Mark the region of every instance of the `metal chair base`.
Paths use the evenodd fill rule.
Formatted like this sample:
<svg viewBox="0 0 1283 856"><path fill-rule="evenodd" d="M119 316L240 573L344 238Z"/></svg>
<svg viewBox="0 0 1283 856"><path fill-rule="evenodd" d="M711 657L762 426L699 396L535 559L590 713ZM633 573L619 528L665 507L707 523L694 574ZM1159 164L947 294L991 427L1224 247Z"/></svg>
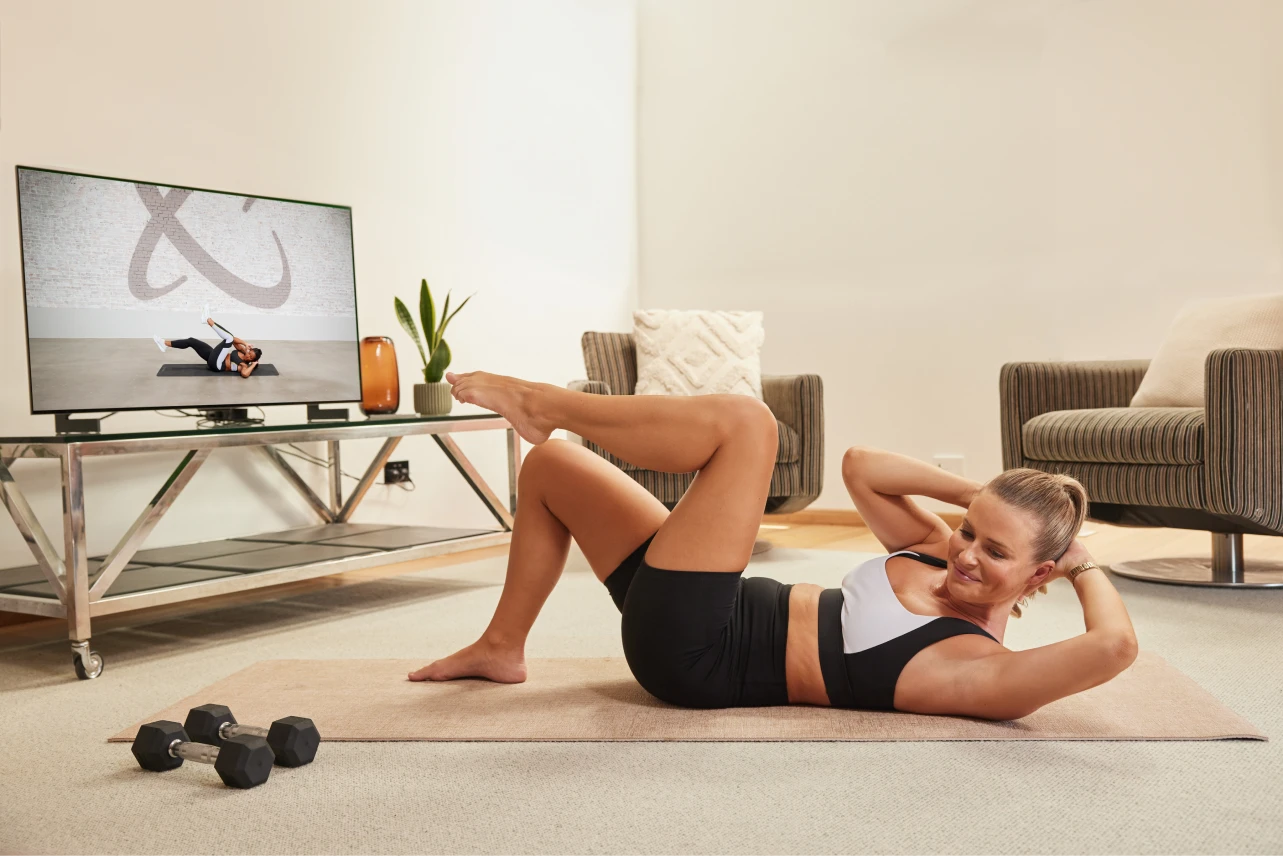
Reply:
<svg viewBox="0 0 1283 856"><path fill-rule="evenodd" d="M1283 562L1257 561L1246 563L1243 557L1243 534L1212 533L1213 555L1211 559L1193 558L1167 558L1117 563L1109 566L1112 572L1124 577L1150 582L1211 587L1248 588L1283 588Z"/></svg>

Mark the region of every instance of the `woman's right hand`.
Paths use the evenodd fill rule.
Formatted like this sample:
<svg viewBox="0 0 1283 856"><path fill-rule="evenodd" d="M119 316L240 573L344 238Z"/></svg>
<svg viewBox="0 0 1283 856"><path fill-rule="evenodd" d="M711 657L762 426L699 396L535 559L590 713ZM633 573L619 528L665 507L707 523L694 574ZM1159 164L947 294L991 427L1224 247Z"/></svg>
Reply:
<svg viewBox="0 0 1283 856"><path fill-rule="evenodd" d="M1069 570L1085 562L1094 561L1091 555L1080 539L1076 538L1057 561L1055 568L1048 578L1048 582L1057 579L1065 578Z"/></svg>

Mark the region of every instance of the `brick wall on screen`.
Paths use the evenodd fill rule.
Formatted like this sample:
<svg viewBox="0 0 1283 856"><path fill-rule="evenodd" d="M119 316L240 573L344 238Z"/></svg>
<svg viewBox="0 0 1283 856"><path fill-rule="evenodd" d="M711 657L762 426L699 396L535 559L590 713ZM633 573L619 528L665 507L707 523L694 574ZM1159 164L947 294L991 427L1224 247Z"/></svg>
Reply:
<svg viewBox="0 0 1283 856"><path fill-rule="evenodd" d="M261 309L235 298L202 274L167 235L160 238L147 265L146 281L151 288L161 288L184 276L187 280L168 294L141 300L129 288L130 263L152 216L132 182L22 170L18 173L24 269L28 306L45 309L81 308L196 311L208 304L211 314L226 313L339 317L355 315L350 213L347 209L201 191L193 192L171 216L190 234L189 255L196 246L231 275L266 289L282 279L281 249L288 260L291 276L288 297L279 308ZM272 233L280 239L280 251Z"/></svg>

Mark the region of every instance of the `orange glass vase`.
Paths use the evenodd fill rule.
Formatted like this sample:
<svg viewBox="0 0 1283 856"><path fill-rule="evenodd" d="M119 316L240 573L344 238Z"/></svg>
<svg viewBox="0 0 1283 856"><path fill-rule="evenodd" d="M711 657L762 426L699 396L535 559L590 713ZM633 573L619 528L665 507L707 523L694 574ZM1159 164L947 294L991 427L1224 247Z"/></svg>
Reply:
<svg viewBox="0 0 1283 856"><path fill-rule="evenodd" d="M399 406L399 379L395 348L392 339L382 336L370 336L362 339L360 345L361 386L362 390L361 409L365 415L395 413Z"/></svg>

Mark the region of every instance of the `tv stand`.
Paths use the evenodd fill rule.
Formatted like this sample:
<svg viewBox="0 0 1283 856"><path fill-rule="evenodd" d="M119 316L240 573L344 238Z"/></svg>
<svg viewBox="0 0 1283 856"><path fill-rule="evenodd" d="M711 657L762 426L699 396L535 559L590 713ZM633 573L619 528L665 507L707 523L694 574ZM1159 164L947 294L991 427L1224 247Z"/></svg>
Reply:
<svg viewBox="0 0 1283 856"><path fill-rule="evenodd" d="M96 434L101 432L101 419L96 418L90 419L72 419L72 412L60 412L55 414L55 433L59 435L72 434Z"/></svg>
<svg viewBox="0 0 1283 856"><path fill-rule="evenodd" d="M0 437L0 500L36 559L36 566L0 570L0 609L66 619L77 676L86 680L103 674L103 658L90 647L92 618L478 548L508 544L514 523L521 456L520 437L497 413L316 424L227 426L212 431L188 428L147 433ZM251 534L142 551L146 539L209 456L220 449L254 448L282 478L310 509L312 524L283 531ZM354 523L353 515L404 437L428 435L499 524L497 528L463 529L432 526L399 526L390 522ZM182 455L174 471L109 553L91 558L87 552L83 466L88 457L161 452ZM11 472L17 461L29 458L60 459L62 475L62 533L46 531ZM506 436L508 491L494 491L456 443L454 434L496 430ZM330 448L328 496L321 496L276 447L303 442L326 442ZM351 491L345 491L339 456L340 440L384 440ZM263 496L272 505L282 501L275 493Z"/></svg>

